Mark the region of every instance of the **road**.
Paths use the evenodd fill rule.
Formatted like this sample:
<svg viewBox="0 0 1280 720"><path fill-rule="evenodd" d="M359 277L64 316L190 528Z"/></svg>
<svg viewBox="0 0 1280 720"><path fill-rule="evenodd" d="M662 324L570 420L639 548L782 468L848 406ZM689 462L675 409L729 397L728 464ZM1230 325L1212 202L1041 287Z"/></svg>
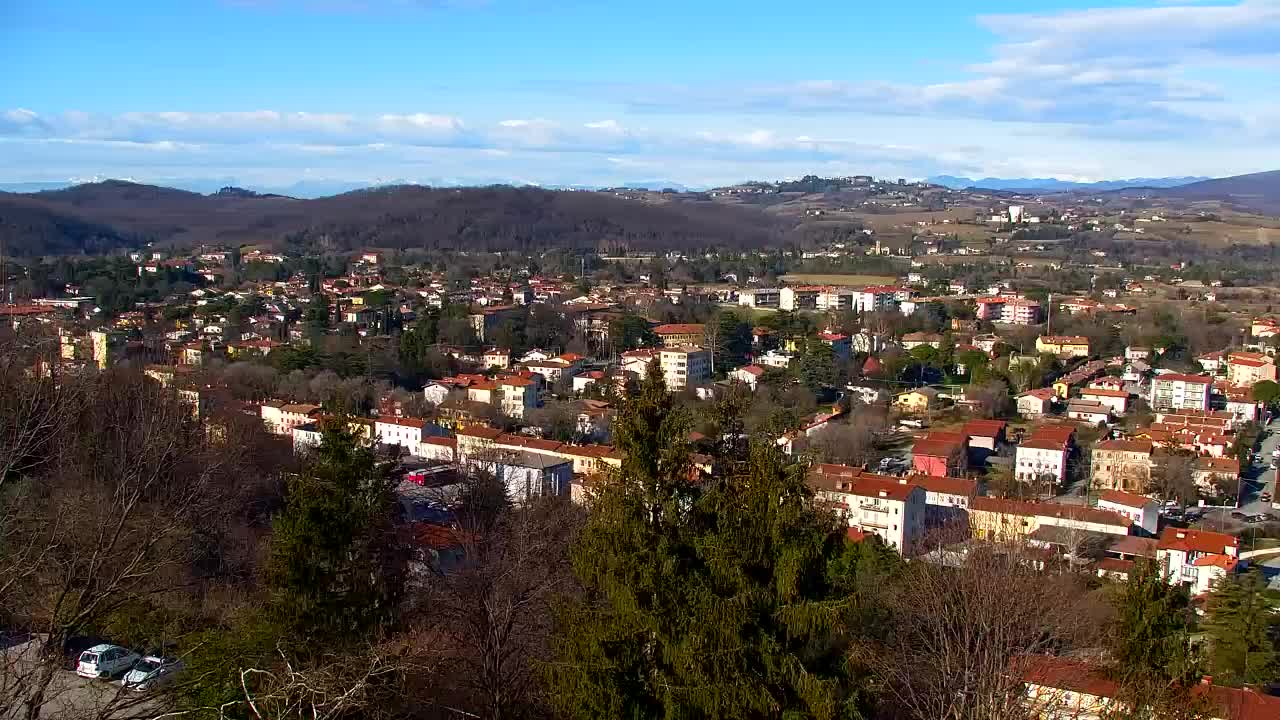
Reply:
<svg viewBox="0 0 1280 720"><path fill-rule="evenodd" d="M1270 469L1271 453L1280 447L1280 419L1276 419L1266 426L1265 435L1260 444L1257 460L1248 467L1242 467L1241 473L1242 479L1239 509L1213 510L1205 514L1203 519L1196 527L1236 534L1256 525L1239 521L1230 517L1230 512L1237 511L1249 515L1272 512L1280 516L1280 511L1274 511L1270 502L1263 502L1259 497L1266 491L1274 498L1276 493L1276 471Z"/></svg>

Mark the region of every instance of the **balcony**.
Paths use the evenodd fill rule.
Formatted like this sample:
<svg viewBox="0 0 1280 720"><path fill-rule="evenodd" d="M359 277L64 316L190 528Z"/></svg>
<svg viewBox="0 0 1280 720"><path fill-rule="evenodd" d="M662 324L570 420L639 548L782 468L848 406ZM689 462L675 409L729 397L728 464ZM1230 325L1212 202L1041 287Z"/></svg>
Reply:
<svg viewBox="0 0 1280 720"><path fill-rule="evenodd" d="M890 512L890 508L886 506L867 502L863 502L858 504L861 509L884 513L886 514Z"/></svg>

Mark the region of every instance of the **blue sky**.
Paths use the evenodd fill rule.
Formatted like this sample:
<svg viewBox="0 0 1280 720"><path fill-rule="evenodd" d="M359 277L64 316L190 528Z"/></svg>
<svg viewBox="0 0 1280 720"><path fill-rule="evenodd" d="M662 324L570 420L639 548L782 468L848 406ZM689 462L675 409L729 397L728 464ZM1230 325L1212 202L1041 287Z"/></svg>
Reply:
<svg viewBox="0 0 1280 720"><path fill-rule="evenodd" d="M651 0L645 3L527 0L15 0L0 5L0 183L122 176L152 182L225 177L246 185L280 186L303 180L605 184L661 179L696 185L819 174L1052 176L1079 179L1175 175L1223 175L1280 168L1280 0L1009 1L918 0L908 3Z"/></svg>

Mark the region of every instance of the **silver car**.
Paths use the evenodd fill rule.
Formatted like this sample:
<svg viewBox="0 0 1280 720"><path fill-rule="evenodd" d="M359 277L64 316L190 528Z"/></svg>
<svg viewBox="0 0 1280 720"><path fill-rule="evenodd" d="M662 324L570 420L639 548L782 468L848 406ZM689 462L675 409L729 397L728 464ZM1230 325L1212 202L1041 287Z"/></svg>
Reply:
<svg viewBox="0 0 1280 720"><path fill-rule="evenodd" d="M82 653L79 657L75 673L81 677L94 678L109 678L132 667L139 658L138 654L126 648L107 644L101 644L92 647Z"/></svg>
<svg viewBox="0 0 1280 720"><path fill-rule="evenodd" d="M155 656L147 656L138 661L130 671L123 676L122 685L130 690L145 691L164 684L170 681L185 668L182 661L175 658Z"/></svg>

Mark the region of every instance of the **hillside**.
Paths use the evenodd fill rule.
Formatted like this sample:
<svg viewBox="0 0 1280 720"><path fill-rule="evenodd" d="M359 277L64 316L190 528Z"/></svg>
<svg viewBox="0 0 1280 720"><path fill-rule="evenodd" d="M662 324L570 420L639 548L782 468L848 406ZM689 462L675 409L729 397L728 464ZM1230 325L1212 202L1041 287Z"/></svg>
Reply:
<svg viewBox="0 0 1280 720"><path fill-rule="evenodd" d="M27 194L0 194L0 228L9 254L20 255L98 252L147 241L188 247L207 243L288 245L298 249L347 250L366 247L474 250L534 250L542 248L568 248L660 250L712 246L759 247L776 240L787 226L759 210L688 200L643 201L594 192L568 192L506 187L447 189L401 186L363 190L311 200L237 192L208 195L114 180L58 190Z"/></svg>
<svg viewBox="0 0 1280 720"><path fill-rule="evenodd" d="M1156 193L1162 197L1168 197L1191 201L1200 200L1219 200L1266 213L1280 213L1280 171L1270 171L1202 181L1174 188L1160 190Z"/></svg>

